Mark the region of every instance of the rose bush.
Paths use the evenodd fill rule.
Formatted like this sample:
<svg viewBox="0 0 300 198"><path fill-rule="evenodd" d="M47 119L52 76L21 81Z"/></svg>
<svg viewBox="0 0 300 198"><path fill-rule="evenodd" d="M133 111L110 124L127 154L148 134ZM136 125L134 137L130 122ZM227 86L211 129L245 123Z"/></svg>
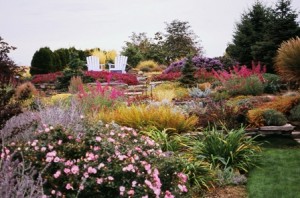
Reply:
<svg viewBox="0 0 300 198"><path fill-rule="evenodd" d="M188 192L187 183L187 176L181 172L183 165L177 162L172 168L165 162L169 159L160 149L158 144L148 137L139 135L135 130L125 127L121 127L115 124L103 124L99 123L99 125L91 127L81 133L75 133L62 127L49 127L45 125L45 129L37 131L33 140L21 143L13 143L1 149L1 160L5 160L8 154L14 151L22 155L26 163L30 163L41 173L44 180L44 193L51 197L125 197L166 197L183 196Z"/></svg>

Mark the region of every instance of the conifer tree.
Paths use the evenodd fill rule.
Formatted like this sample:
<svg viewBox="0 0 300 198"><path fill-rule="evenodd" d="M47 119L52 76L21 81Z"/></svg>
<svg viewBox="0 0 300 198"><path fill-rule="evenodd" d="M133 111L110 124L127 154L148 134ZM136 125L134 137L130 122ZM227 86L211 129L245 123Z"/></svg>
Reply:
<svg viewBox="0 0 300 198"><path fill-rule="evenodd" d="M278 1L274 8L265 6L260 2L256 2L249 11L242 15L241 22L236 25L236 30L233 36L233 42L227 47L226 51L231 57L235 59L243 65L251 66L251 61L259 61L266 66L268 73L274 73L274 60L277 50L282 42L300 35L300 29L297 20L298 15L295 10L292 9L291 0L278 0Z"/></svg>
<svg viewBox="0 0 300 198"><path fill-rule="evenodd" d="M183 66L181 71L182 75L180 79L179 80L182 85L187 87L191 87L196 85L196 78L194 76L196 69L192 61L192 57L190 54L187 58L187 59L184 66Z"/></svg>

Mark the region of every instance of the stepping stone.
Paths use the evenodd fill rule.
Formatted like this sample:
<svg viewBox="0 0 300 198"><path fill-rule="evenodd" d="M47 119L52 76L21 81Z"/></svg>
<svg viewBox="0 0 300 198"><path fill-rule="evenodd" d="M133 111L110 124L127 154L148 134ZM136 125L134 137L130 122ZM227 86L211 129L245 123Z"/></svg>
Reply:
<svg viewBox="0 0 300 198"><path fill-rule="evenodd" d="M265 135L278 134L285 134L290 135L295 128L296 127L290 124L285 124L287 125L279 126L264 126L260 127L258 133Z"/></svg>
<svg viewBox="0 0 300 198"><path fill-rule="evenodd" d="M300 138L300 131L294 131L290 134L295 138Z"/></svg>
<svg viewBox="0 0 300 198"><path fill-rule="evenodd" d="M299 144L300 142L300 138L298 138L293 140L297 141Z"/></svg>

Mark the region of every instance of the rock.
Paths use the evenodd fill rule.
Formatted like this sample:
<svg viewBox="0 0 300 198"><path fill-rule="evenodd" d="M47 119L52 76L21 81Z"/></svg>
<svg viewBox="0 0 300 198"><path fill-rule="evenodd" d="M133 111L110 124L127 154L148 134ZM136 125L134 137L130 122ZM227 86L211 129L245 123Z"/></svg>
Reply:
<svg viewBox="0 0 300 198"><path fill-rule="evenodd" d="M259 128L260 131L264 131L277 132L283 131L284 132L290 132L294 130L295 128L296 127L290 124L285 124L287 125L279 126L263 126Z"/></svg>

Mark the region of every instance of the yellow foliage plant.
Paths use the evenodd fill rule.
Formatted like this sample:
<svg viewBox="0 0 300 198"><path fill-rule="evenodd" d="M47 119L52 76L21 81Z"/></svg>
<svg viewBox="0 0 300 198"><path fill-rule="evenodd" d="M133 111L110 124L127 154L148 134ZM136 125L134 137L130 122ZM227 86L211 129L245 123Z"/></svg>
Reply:
<svg viewBox="0 0 300 198"><path fill-rule="evenodd" d="M158 106L136 105L129 106L131 107L125 106L120 106L114 111L110 112L106 112L106 114L102 114L102 121L108 122L111 121L115 121L116 123L138 129L144 129L153 126L160 130L165 130L163 129L171 128L178 133L186 132L192 130L198 122L198 118L195 116L188 116L178 111L174 110L174 108L170 106L162 105Z"/></svg>
<svg viewBox="0 0 300 198"><path fill-rule="evenodd" d="M182 87L177 83L171 82L167 82L169 83L164 83L157 86L153 89L153 98L159 101L166 100L170 101L175 98L183 98L188 96L189 94L187 89Z"/></svg>
<svg viewBox="0 0 300 198"><path fill-rule="evenodd" d="M284 114L288 113L295 105L299 104L300 100L300 96L298 95L296 96L283 96L277 97L272 101L266 103L261 106L261 108L266 109L273 109L278 111Z"/></svg>
<svg viewBox="0 0 300 198"><path fill-rule="evenodd" d="M247 114L248 121L250 125L250 126L255 127L263 126L265 121L263 117L263 115L264 109L251 109L253 110L249 110Z"/></svg>
<svg viewBox="0 0 300 198"><path fill-rule="evenodd" d="M42 103L46 105L53 105L58 104L62 102L66 102L70 101L70 100L72 96L72 94L68 93L65 93L61 94L57 94L50 97L46 97L42 99Z"/></svg>
<svg viewBox="0 0 300 198"><path fill-rule="evenodd" d="M100 64L105 64L109 61L113 62L116 56L117 56L117 52L115 50L103 51L98 49L95 49L92 51L92 55L98 57L100 60Z"/></svg>

